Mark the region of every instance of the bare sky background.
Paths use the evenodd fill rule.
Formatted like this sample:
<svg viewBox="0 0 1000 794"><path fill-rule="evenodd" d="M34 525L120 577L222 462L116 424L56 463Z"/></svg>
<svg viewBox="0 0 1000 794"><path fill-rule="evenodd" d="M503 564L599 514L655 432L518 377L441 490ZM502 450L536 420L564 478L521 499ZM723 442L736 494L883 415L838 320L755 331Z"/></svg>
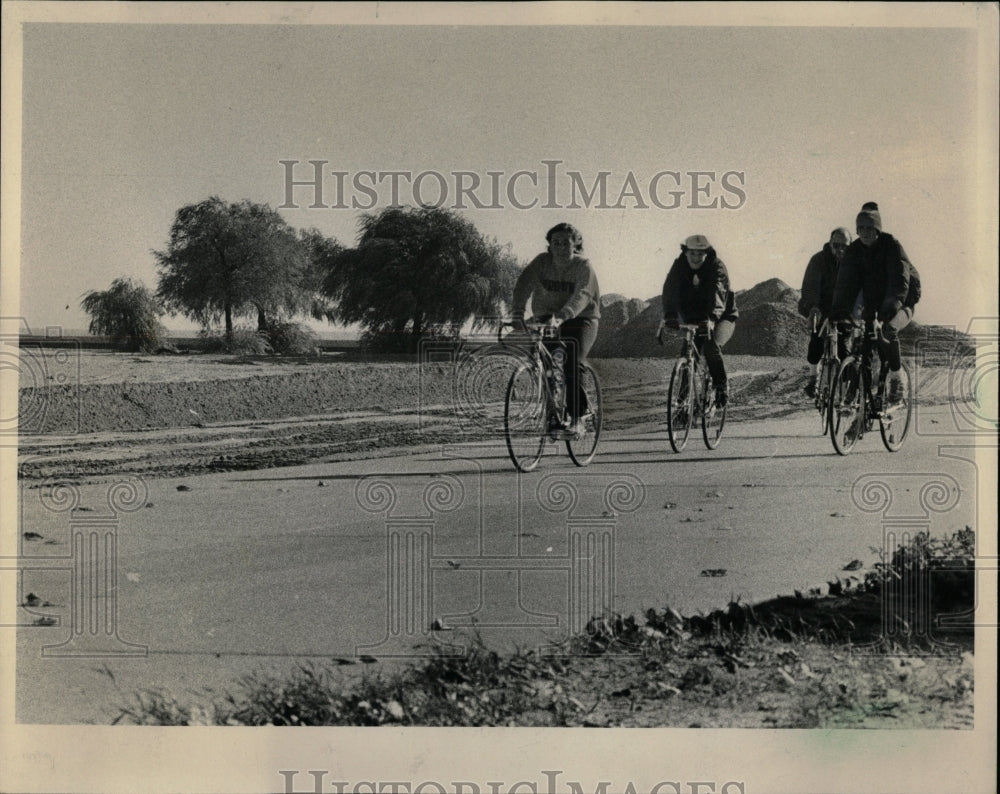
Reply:
<svg viewBox="0 0 1000 794"><path fill-rule="evenodd" d="M967 27L919 28L504 26L294 26L28 23L23 30L21 313L31 326L85 327L80 297L124 274L156 287L153 249L164 249L176 209L215 194L231 202L245 198L279 207L285 200L284 160L298 160L295 179L312 178L311 160L328 160L325 171L347 171L347 199L369 200L349 187L357 171L436 171L447 176L452 206L456 169L481 176L480 197L489 202L488 172L537 172L539 188L522 178L516 186L522 201L538 198L539 208L518 211L501 192L503 208L461 211L485 234L510 243L522 264L543 249L545 229L563 219L580 227L604 292L642 298L655 297L682 238L696 231L710 236L739 290L775 276L798 288L807 261L838 224L850 226L864 200L880 202L885 230L898 236L922 274L925 289L918 320L965 327L997 285L976 218L977 128L976 29ZM579 171L587 186L608 170L609 204L615 204L631 172L648 208L626 195L623 209L545 209L545 160L558 160L558 203L570 203L568 171ZM283 215L295 228L314 227L348 245L355 243L359 209L311 209L313 190L299 187ZM649 201L649 180L662 171L714 171L708 190L695 198L687 177L678 209L659 209ZM721 185L728 171L743 172L745 201ZM673 180L660 181L658 198L669 206ZM335 203L333 176L324 179L324 202ZM388 182L381 183L376 210L390 202ZM425 200L438 198L436 181L423 182ZM690 209L693 201L717 208Z"/></svg>

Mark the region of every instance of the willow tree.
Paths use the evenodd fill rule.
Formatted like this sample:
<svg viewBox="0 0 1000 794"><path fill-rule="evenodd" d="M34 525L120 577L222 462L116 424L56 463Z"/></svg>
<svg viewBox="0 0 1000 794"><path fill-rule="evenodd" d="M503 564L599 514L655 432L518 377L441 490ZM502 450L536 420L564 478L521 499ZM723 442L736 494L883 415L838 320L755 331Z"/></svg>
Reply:
<svg viewBox="0 0 1000 794"><path fill-rule="evenodd" d="M475 328L500 313L509 301L518 273L517 261L509 249L483 237L471 222L446 209L389 207L378 213L362 215L357 247L333 252L321 260L326 273L323 288L335 306L335 319L345 323L357 323L367 329L369 336L380 338L396 349L408 349L432 328L442 328L454 332L471 320Z"/></svg>
<svg viewBox="0 0 1000 794"><path fill-rule="evenodd" d="M114 280L108 289L103 291L92 290L84 295L80 305L84 312L90 316L89 333L108 337L116 344L128 350L152 352L164 345L165 331L159 320L163 308L148 288L127 278L123 277Z"/></svg>
<svg viewBox="0 0 1000 794"><path fill-rule="evenodd" d="M177 210L165 251L154 251L159 273L157 296L171 313L179 313L207 326L224 320L226 337L231 340L234 317L257 315L258 330L265 331L270 321L313 311L317 285L308 246L277 212L265 204L256 204L246 200L229 204L216 196Z"/></svg>

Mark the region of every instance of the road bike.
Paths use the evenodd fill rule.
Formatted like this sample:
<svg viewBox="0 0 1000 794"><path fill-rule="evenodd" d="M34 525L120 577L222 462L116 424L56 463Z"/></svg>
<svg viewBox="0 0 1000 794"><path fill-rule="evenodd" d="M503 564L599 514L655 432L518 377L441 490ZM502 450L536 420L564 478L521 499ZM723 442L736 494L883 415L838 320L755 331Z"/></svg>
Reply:
<svg viewBox="0 0 1000 794"><path fill-rule="evenodd" d="M826 317L816 332L816 319L813 318L813 329L823 340L823 351L818 367L815 389L814 404L821 418L823 436L827 434L830 424L830 399L833 392L833 384L841 362L838 353L838 336L841 332L836 323L832 322Z"/></svg>
<svg viewBox="0 0 1000 794"><path fill-rule="evenodd" d="M671 373L667 398L667 422L669 443L675 453L680 453L685 447L695 418L700 421L704 443L709 450L716 449L721 439L727 411L727 405L715 405L715 395L707 365L695 342L695 335L700 326L681 323L680 327L685 333L680 353ZM663 345L663 328L658 335L659 342ZM712 326L710 322L706 331L711 334Z"/></svg>
<svg viewBox="0 0 1000 794"><path fill-rule="evenodd" d="M898 372L891 372L887 361L880 355L877 380L873 383L874 357L878 352L881 329L877 322L862 336L856 337L849 354L840 364L833 382L829 411L829 424L831 439L836 452L841 455L847 455L865 434L871 432L877 420L884 445L889 452L899 451L905 440L910 426L913 401L912 383L905 362ZM898 384L893 395L893 380Z"/></svg>
<svg viewBox="0 0 1000 794"><path fill-rule="evenodd" d="M587 362L581 363L578 378L585 397L580 418L584 431L577 433L572 431L568 407L564 372L565 342L560 340L558 328L532 320L525 323L529 341L524 345L527 361L516 368L510 377L506 390L504 410L504 435L510 457L518 471L529 472L537 466L547 444L562 440L573 463L579 466L589 465L596 453L602 429L603 409L600 384L597 375ZM503 322L498 332L499 342L510 345L511 335L504 337L504 330L518 328L513 322Z"/></svg>

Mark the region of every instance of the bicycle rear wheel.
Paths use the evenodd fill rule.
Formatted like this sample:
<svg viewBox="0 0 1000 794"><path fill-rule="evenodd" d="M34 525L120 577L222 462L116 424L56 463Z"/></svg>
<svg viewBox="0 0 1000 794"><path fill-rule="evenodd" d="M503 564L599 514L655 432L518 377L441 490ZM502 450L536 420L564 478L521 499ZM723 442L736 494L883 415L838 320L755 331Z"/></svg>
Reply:
<svg viewBox="0 0 1000 794"><path fill-rule="evenodd" d="M511 375L506 391L504 413L504 433L509 455L516 468L523 472L531 471L536 467L544 451L547 415L541 380L538 370L534 366L522 365Z"/></svg>
<svg viewBox="0 0 1000 794"><path fill-rule="evenodd" d="M829 411L829 425L831 440L837 453L841 455L847 455L855 445L863 431L864 414L863 407L864 396L860 364L854 357L848 357L841 364L833 381Z"/></svg>
<svg viewBox="0 0 1000 794"><path fill-rule="evenodd" d="M571 460L578 466L584 466L590 463L596 453L602 426L603 410L601 390L598 378L596 374L589 364L583 364L580 379L586 397L586 409L581 417L585 427L585 432L579 436L566 436L566 447Z"/></svg>
<svg viewBox="0 0 1000 794"><path fill-rule="evenodd" d="M704 443L708 449L715 450L720 442L725 422L728 404L717 408L715 404L715 396L710 379L706 373L702 386L702 392L698 397L701 401L701 424Z"/></svg>
<svg viewBox="0 0 1000 794"><path fill-rule="evenodd" d="M897 373L890 372L880 391L882 392L882 409L879 419L881 436L886 449L891 452L899 451L907 435L910 426L913 398L912 386L907 368L904 364ZM888 398L891 391L890 384L894 378L898 379L901 401L893 403L889 402Z"/></svg>
<svg viewBox="0 0 1000 794"><path fill-rule="evenodd" d="M822 428L822 434L826 435L830 426L830 415L829 406L833 392L833 385L836 374L837 366L836 360L823 360L816 386L816 406L821 418Z"/></svg>
<svg viewBox="0 0 1000 794"><path fill-rule="evenodd" d="M689 362L685 358L676 362L672 371L668 390L667 405L667 423L669 443L675 453L680 453L686 445L693 421L693 398L694 380Z"/></svg>

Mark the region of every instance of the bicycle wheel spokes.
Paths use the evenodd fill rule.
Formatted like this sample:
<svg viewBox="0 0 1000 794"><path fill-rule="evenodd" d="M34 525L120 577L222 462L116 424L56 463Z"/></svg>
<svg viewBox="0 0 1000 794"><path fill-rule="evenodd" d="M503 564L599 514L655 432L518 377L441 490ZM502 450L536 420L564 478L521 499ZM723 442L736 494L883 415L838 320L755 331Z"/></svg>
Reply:
<svg viewBox="0 0 1000 794"><path fill-rule="evenodd" d="M693 379L690 364L683 359L676 362L672 371L668 390L667 405L667 418L668 436L671 448L677 453L681 452L685 446L689 435L693 420Z"/></svg>
<svg viewBox="0 0 1000 794"><path fill-rule="evenodd" d="M599 381L596 374L590 366L585 364L582 369L580 382L586 396L586 404L580 407L583 411L581 417L585 429L584 433L578 436L567 436L566 441L567 450L572 461L578 466L584 466L590 463L596 453L602 427L603 411L602 398Z"/></svg>
<svg viewBox="0 0 1000 794"><path fill-rule="evenodd" d="M881 437L887 450L894 453L902 446L909 429L911 418L913 398L912 385L905 364L897 373L889 372L885 386L882 401L883 408L879 417ZM894 387L894 380L898 385Z"/></svg>
<svg viewBox="0 0 1000 794"><path fill-rule="evenodd" d="M863 431L864 413L862 407L864 396L862 392L861 373L857 361L849 357L842 362L834 379L830 404L829 423L831 439L836 452L841 455L846 455L853 448Z"/></svg>
<svg viewBox="0 0 1000 794"><path fill-rule="evenodd" d="M721 438L726 417L727 405L719 407L715 406L715 395L710 381L707 377L703 383L702 393L698 396L702 403L701 420L703 439L707 448L712 450L717 447Z"/></svg>
<svg viewBox="0 0 1000 794"><path fill-rule="evenodd" d="M504 432L509 455L516 468L525 472L530 471L536 467L544 450L547 415L541 381L536 367L524 365L514 371L509 381L506 393L504 413Z"/></svg>

